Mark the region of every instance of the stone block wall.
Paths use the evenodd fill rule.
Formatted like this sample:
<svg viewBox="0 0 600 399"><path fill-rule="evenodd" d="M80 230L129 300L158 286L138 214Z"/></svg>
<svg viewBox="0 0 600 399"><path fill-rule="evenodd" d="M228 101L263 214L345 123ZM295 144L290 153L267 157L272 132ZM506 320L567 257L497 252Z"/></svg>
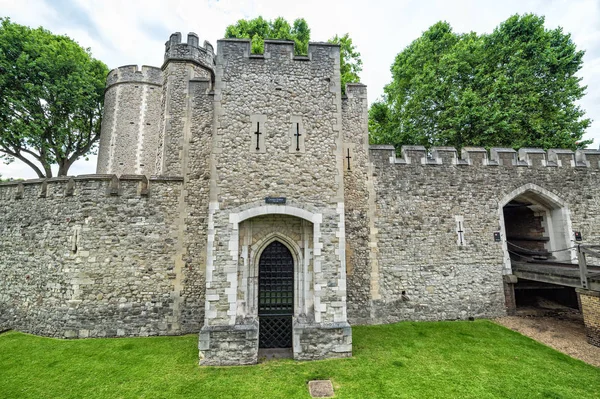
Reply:
<svg viewBox="0 0 600 399"><path fill-rule="evenodd" d="M205 279L206 265L206 248L208 225L208 214L210 190L210 157L212 140L213 104L212 85L209 79L203 78L196 78L189 82L190 101L189 122L189 129L183 136L185 144L182 149L182 157L181 164L184 171L184 184L179 205L178 253L175 262L177 269L185 271L181 275L183 279L176 282L178 294L182 299L182 321L185 331L198 332L204 322L205 295L206 285Z"/></svg>
<svg viewBox="0 0 600 399"><path fill-rule="evenodd" d="M301 323L294 323L294 345L293 349L294 353L294 359L299 360L317 360L327 358L343 358L352 356L352 334L351 327L346 323L334 323L311 325L304 325Z"/></svg>
<svg viewBox="0 0 600 399"><path fill-rule="evenodd" d="M345 232L344 216L342 111L339 69L339 46L323 43L309 43L308 56L295 56L293 42L266 41L263 55L250 54L250 40L226 39L218 42L214 97L215 120L211 161L211 193L208 224L207 273L207 317L201 335L210 335L205 341L218 346L210 328L228 326L237 328L252 321L252 316L238 309L238 296L245 292L239 285L239 276L244 274L244 265L239 256L240 224L249 218L272 214L300 218L312 225L312 262L313 270L309 300L312 304L305 317L313 323L346 323ZM288 203L279 205L266 205L266 197L285 197ZM211 346L203 352L203 364L209 364L215 352Z"/></svg>
<svg viewBox="0 0 600 399"><path fill-rule="evenodd" d="M200 364L209 366L212 365L216 366L243 365L256 364L258 360L258 353L259 331L257 321L252 322L233 326L215 326L205 327L200 334L199 339Z"/></svg>
<svg viewBox="0 0 600 399"><path fill-rule="evenodd" d="M373 177L376 196L375 207L379 272L378 278L382 299L373 301L372 323L385 323L400 320L432 320L495 316L505 313L505 297L503 291L503 274L511 274L504 261L508 256L502 242L494 242L494 233L502 230L500 224L501 207L511 194L525 187L548 196L555 196L563 201L573 230L582 231L585 242L594 243L600 241L600 231L596 228L600 222L600 187L597 183L600 176L597 151L558 154L565 158L558 164L555 152L536 151L537 161L527 158L527 152L518 160L514 150L494 150L490 158L484 149L465 151L463 159L459 159L455 150L432 148L429 154L424 147L402 147L402 158L397 158L393 147L379 146L371 149L371 159L374 164ZM465 244L457 244L457 217L461 217ZM570 244L575 243L571 231Z"/></svg>
<svg viewBox="0 0 600 399"><path fill-rule="evenodd" d="M581 289L576 289L580 303L580 305L584 320L586 334L588 342L592 345L600 347L600 292Z"/></svg>
<svg viewBox="0 0 600 399"><path fill-rule="evenodd" d="M197 322L192 329L182 328L178 300L174 293L174 282L183 279L174 268L177 240L177 212L182 186L182 178L155 178L148 181L142 176L91 175L79 177L4 183L0 187L0 329L9 328L40 335L68 338L162 335L188 333L200 327Z"/></svg>

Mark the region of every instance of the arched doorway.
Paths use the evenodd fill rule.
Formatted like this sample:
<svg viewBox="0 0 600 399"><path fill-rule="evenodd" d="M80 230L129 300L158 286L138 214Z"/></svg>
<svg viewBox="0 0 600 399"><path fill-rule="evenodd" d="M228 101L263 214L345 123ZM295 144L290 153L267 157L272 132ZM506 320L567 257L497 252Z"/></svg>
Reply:
<svg viewBox="0 0 600 399"><path fill-rule="evenodd" d="M504 253L505 271L504 287L507 310L510 313L516 312L517 306L528 306L537 302L539 296L547 299L571 301L572 293L566 292L564 287L550 285L536 278L530 279L523 276L530 276L542 273L544 268L555 263L572 263L576 261L569 211L566 203L555 194L534 184L527 184L510 193L500 201L500 222Z"/></svg>
<svg viewBox="0 0 600 399"><path fill-rule="evenodd" d="M502 203L502 209L501 222L506 244L507 258L512 260L531 259L567 262L576 260L571 234L571 226L568 209L563 201L553 194L533 184L529 184L513 192Z"/></svg>
<svg viewBox="0 0 600 399"><path fill-rule="evenodd" d="M294 311L294 261L290 250L280 241L275 240L266 247L260 256L259 265L258 294L259 340L259 348L292 348L292 319Z"/></svg>

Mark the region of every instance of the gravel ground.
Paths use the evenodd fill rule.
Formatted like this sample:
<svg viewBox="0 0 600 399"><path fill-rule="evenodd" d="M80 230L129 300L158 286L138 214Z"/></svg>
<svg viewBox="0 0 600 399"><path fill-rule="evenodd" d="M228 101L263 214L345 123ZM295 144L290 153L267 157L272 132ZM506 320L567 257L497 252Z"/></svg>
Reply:
<svg viewBox="0 0 600 399"><path fill-rule="evenodd" d="M538 298L537 306L533 306L518 308L516 316L508 316L495 319L495 322L551 347L561 352L600 368L600 348L587 343L583 321L581 313L576 309L572 309L542 298Z"/></svg>

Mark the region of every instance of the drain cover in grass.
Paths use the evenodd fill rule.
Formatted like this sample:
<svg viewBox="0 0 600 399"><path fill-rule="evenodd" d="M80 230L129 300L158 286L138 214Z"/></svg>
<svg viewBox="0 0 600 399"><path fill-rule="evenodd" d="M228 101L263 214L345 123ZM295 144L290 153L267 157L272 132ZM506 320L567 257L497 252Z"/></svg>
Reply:
<svg viewBox="0 0 600 399"><path fill-rule="evenodd" d="M314 380L308 382L309 391L310 395L315 398L329 397L333 397L334 393L332 383L330 380Z"/></svg>

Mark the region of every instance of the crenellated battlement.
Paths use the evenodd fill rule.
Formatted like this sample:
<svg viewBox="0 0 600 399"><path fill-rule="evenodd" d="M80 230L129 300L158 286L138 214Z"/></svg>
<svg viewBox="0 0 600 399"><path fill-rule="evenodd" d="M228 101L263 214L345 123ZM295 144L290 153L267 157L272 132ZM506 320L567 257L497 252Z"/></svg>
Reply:
<svg viewBox="0 0 600 399"><path fill-rule="evenodd" d="M325 53L327 57L330 57L330 48L337 49L336 53L339 54L339 45L326 42L309 42L308 47L308 55L295 55L295 41L268 39L264 40L264 50L263 54L255 54L251 53L251 39L226 38L218 40L218 54L226 58L235 56L256 59L265 59L278 58L291 59L297 61L314 61L323 58L322 54Z"/></svg>
<svg viewBox="0 0 600 399"><path fill-rule="evenodd" d="M119 177L113 174L96 174L94 175L87 175L18 181L13 181L0 183L0 200L5 202L32 199L57 199L69 197L89 197L112 196L122 196L128 198L149 196L154 188L161 188L166 185L183 186L183 178L170 176L153 176L148 179L145 175L123 175Z"/></svg>
<svg viewBox="0 0 600 399"><path fill-rule="evenodd" d="M488 151L482 147L463 147L459 158L457 149L453 147L432 147L428 150L423 146L401 146L401 157L397 157L395 147L390 145L375 145L370 147L370 152L384 152L374 158L389 159L389 163L403 165L442 165L477 166L529 167L533 168L552 167L600 169L600 150L586 149L574 151L565 149L550 149L546 151L539 148L522 148L517 151L511 148L492 148Z"/></svg>
<svg viewBox="0 0 600 399"><path fill-rule="evenodd" d="M165 44L165 52L163 69L169 61L177 60L182 61L189 61L197 64L209 70L214 74L215 64L215 54L213 46L209 42L204 41L203 46L200 47L198 35L192 32L188 34L186 43L182 43L181 32L176 32L171 35L169 40Z"/></svg>
<svg viewBox="0 0 600 399"><path fill-rule="evenodd" d="M107 77L106 88L107 89L117 84L128 83L148 84L156 86L162 86L163 80L162 72L161 68L144 65L139 68L138 65L126 65L114 69L110 71Z"/></svg>

